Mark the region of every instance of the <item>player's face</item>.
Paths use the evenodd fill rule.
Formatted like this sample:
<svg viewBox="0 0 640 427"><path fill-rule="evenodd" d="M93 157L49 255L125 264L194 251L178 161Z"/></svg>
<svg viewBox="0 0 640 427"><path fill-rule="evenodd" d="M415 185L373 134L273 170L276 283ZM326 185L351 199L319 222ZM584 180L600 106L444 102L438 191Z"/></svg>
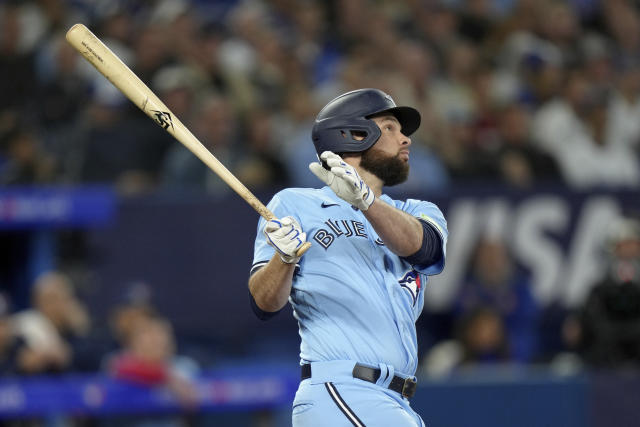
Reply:
<svg viewBox="0 0 640 427"><path fill-rule="evenodd" d="M401 126L397 118L392 115L386 115L372 118L381 130L381 136L373 147L379 150L383 151L390 155L398 157L408 163L409 157L409 147L411 144L411 139L401 132Z"/></svg>
<svg viewBox="0 0 640 427"><path fill-rule="evenodd" d="M372 118L381 129L381 135L376 144L362 154L360 166L366 170L372 173L383 181L383 185L388 186L396 185L403 182L407 179L409 171L409 147L411 144L411 139L401 133L401 126L397 119L391 115Z"/></svg>

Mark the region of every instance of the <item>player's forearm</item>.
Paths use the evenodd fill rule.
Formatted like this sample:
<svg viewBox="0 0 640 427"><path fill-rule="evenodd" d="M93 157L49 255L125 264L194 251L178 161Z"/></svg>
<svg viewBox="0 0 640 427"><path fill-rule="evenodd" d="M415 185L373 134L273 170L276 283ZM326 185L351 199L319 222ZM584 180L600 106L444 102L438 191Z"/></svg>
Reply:
<svg viewBox="0 0 640 427"><path fill-rule="evenodd" d="M287 264L283 262L276 253L266 265L252 275L249 280L249 289L256 303L261 310L268 312L274 312L280 310L287 302L290 295L295 264Z"/></svg>
<svg viewBox="0 0 640 427"><path fill-rule="evenodd" d="M408 256L414 254L421 248L423 236L422 226L416 218L386 203L378 198L375 201L364 214L372 225L385 244L391 251L400 256Z"/></svg>

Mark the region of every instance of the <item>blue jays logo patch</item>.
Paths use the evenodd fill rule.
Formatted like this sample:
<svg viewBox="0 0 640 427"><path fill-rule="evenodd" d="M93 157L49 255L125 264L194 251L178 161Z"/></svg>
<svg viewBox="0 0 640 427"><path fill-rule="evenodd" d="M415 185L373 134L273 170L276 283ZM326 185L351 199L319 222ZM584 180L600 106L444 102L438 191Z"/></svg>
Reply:
<svg viewBox="0 0 640 427"><path fill-rule="evenodd" d="M408 291L412 297L413 301L413 305L415 306L421 286L420 275L415 271L413 270L408 272L401 278L398 281L401 287Z"/></svg>

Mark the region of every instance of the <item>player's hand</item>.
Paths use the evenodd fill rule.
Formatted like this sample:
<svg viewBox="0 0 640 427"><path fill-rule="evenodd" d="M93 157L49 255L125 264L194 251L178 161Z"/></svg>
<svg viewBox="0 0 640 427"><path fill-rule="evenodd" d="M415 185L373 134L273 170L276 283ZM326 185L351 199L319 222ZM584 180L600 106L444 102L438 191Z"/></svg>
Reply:
<svg viewBox="0 0 640 427"><path fill-rule="evenodd" d="M306 233L303 232L298 222L292 216L288 216L280 219L275 219L268 221L263 229L265 235L268 243L276 249L281 259L285 263L292 264L297 262L301 258L296 255L298 249L306 242Z"/></svg>
<svg viewBox="0 0 640 427"><path fill-rule="evenodd" d="M320 162L314 162L309 165L309 169L320 179L324 182L341 198L362 211L366 211L375 199L375 195L357 172L354 167L344 162L340 156L330 151L325 151L320 155L320 159L329 165L330 170L325 169Z"/></svg>

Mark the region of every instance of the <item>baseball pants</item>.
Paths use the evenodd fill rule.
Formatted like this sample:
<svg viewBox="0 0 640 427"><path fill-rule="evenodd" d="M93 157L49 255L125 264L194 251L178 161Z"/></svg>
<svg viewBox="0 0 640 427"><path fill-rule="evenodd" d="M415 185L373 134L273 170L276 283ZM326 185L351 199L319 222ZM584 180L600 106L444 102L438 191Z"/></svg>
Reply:
<svg viewBox="0 0 640 427"><path fill-rule="evenodd" d="M323 427L327 426L338 427L377 427L424 427L425 425L421 418L410 406L409 401L398 393L387 388L394 371L386 365L380 365L381 370L387 375L381 375L376 385L353 377L352 372L355 365L355 361L331 361L311 363L312 377L302 381L297 391L293 404L292 419L293 427Z"/></svg>

